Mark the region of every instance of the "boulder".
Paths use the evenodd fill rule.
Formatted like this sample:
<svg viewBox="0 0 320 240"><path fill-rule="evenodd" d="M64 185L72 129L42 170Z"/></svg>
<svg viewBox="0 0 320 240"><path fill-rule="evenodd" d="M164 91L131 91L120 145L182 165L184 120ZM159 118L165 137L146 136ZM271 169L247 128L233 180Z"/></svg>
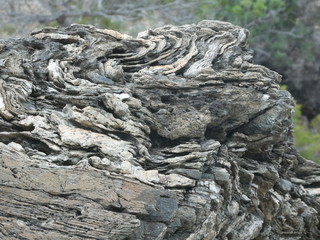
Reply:
<svg viewBox="0 0 320 240"><path fill-rule="evenodd" d="M166 26L140 33L136 38L110 30L76 24L64 29L48 28L32 33L30 39L0 40L0 239L95 239L130 240L139 239L158 240L162 239L179 240L222 239L237 240L320 239L320 166L301 157L293 146L291 117L293 101L288 91L279 91L280 75L262 66L252 63L252 53L247 44L248 31L238 26L218 21L203 21L197 24L178 26Z"/></svg>

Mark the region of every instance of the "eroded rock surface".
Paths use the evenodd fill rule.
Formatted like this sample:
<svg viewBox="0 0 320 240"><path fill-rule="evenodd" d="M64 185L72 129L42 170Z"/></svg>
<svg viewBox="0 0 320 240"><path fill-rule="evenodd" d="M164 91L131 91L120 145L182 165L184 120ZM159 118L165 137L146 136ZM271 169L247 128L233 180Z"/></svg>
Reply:
<svg viewBox="0 0 320 240"><path fill-rule="evenodd" d="M48 28L32 33L32 39L0 41L0 199L0 239L174 239L178 240L223 239L235 240L260 239L318 239L320 235L320 166L299 156L293 146L291 114L293 102L289 92L277 90L282 76L264 67L252 63L252 52L247 45L248 30L228 23L215 21L203 21L197 24L181 26L166 26L140 33L136 38L110 30L97 29L90 26L74 25L65 29Z"/></svg>

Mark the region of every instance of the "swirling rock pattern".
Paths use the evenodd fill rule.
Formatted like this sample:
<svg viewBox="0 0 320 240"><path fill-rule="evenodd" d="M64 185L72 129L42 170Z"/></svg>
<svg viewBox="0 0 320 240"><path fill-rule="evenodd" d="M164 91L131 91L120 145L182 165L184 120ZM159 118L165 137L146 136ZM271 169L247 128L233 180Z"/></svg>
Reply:
<svg viewBox="0 0 320 240"><path fill-rule="evenodd" d="M264 67L252 63L252 53L247 44L248 31L232 24L218 21L203 21L197 24L178 26L166 26L140 33L136 38L110 30L95 28L91 26L73 25L64 29L48 28L32 33L30 39L0 41L0 239L7 239L174 239L178 240L223 239L245 240L252 239L319 239L320 187L320 166L300 157L293 146L291 114L293 102L289 92L278 90L280 75Z"/></svg>

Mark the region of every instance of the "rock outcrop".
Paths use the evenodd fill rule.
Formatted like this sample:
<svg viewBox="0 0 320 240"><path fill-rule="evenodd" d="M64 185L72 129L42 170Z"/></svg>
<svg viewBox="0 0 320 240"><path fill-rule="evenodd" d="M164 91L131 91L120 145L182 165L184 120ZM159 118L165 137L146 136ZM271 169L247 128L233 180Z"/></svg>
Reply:
<svg viewBox="0 0 320 240"><path fill-rule="evenodd" d="M252 52L247 45L248 30L228 23L215 21L203 21L197 24L180 26L166 26L140 33L136 38L110 30L98 29L91 26L74 25L65 29L48 28L32 33L31 39L9 40L0 42L0 230L0 239L149 239L193 240L208 239L246 240L251 239L320 239L320 166L299 156L292 143L292 98L288 92L277 90L281 75L264 67L252 63Z"/></svg>

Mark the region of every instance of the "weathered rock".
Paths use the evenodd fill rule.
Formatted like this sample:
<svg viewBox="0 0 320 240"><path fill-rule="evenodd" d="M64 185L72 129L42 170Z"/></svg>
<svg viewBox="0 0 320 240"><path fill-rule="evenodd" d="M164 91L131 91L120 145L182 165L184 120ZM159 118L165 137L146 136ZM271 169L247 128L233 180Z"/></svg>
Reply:
<svg viewBox="0 0 320 240"><path fill-rule="evenodd" d="M181 26L167 26L141 33L135 38L109 30L101 30L90 26L74 25L65 29L48 28L33 33L30 39L1 41L0 46L0 191L0 239L9 239L220 239L318 239L320 235L319 225L320 199L320 166L300 157L293 146L291 114L293 101L287 92L277 90L282 76L264 67L251 63L252 53L246 42L248 31L228 23L215 21L203 21L197 24Z"/></svg>

